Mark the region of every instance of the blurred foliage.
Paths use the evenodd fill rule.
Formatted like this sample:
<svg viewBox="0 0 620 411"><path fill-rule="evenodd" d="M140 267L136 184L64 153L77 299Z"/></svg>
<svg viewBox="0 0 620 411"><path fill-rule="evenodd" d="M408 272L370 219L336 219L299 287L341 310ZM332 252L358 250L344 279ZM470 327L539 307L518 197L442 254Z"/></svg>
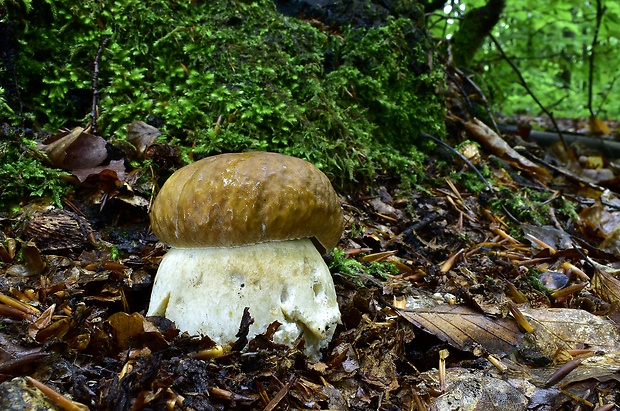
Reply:
<svg viewBox="0 0 620 411"><path fill-rule="evenodd" d="M26 4L15 1L0 2L5 12L3 30L20 44L4 44L0 85L5 85L4 103L0 99L0 116L15 125L53 129L63 126L86 125L90 120L92 93L93 60L104 37L111 39L102 54L99 76L100 105L99 132L106 137L123 138L125 125L135 120L144 120L166 132L169 142L179 146L186 161L221 152L256 150L278 151L306 159L323 169L341 189L389 170L414 180L423 173L416 144L419 130L439 136L443 134L443 108L436 90L442 80L442 71L433 68L428 35L409 19L389 18L386 25L367 29L342 27L339 33L325 32L305 21L280 15L271 2L153 0L77 1L33 0Z"/></svg>
<svg viewBox="0 0 620 411"><path fill-rule="evenodd" d="M556 117L588 117L588 107L589 62L596 25L596 1L586 2L575 0L556 0L541 2L534 0L508 0L501 19L492 32L508 56L519 68L532 91ZM615 0L601 0L604 10L597 42L594 46L595 56L593 78L593 106L595 114L600 118L620 118L620 72L617 68L620 64L620 3ZM526 91L520 84L517 77L490 39L489 38L477 54L470 68L478 75L476 81L484 86L495 107L507 114L517 113L539 115L538 108ZM453 0L447 2L442 14L438 12L428 20L433 34L441 39L451 38L458 27L458 21L467 11L485 4L486 0Z"/></svg>

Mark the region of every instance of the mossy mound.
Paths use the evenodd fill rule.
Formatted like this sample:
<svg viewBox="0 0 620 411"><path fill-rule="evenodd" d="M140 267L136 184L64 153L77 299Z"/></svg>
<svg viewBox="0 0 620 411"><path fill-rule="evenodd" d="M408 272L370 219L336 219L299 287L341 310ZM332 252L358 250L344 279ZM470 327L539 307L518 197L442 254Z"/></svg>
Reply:
<svg viewBox="0 0 620 411"><path fill-rule="evenodd" d="M125 125L135 120L146 120L166 132L170 143L177 144L197 158L215 153L250 150L277 151L307 159L323 169L340 187L386 170L403 172L419 165L420 154L413 148L419 131L442 135L443 111L436 91L442 72L434 68L422 20L388 15L371 27L330 27L281 15L271 1L246 2L219 0L197 2L160 0L150 2L119 0L113 2L32 0L21 5L9 1L3 5L7 17L1 29L11 38L2 45L0 79L5 95L0 94L0 115L13 123L51 129L88 123L91 109L93 60L104 37L111 39L102 54L99 75L100 106L99 132L106 137L123 138Z"/></svg>

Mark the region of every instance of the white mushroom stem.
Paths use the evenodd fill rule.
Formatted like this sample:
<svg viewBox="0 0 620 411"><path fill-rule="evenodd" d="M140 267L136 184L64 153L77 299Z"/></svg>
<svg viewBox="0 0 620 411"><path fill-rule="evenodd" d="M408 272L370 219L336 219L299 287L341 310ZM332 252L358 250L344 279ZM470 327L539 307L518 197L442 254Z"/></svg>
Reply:
<svg viewBox="0 0 620 411"><path fill-rule="evenodd" d="M248 307L255 322L250 327L248 339L264 332L273 321L282 323L274 335L274 342L291 346L302 334L305 340L306 354L312 359L318 359L322 348L330 341L340 318L332 277L322 257L309 239L299 239L228 248L213 247L207 248L171 248L160 264L154 284L148 315L163 316L175 322L179 329L194 334L207 335L220 345L235 342L244 309Z"/></svg>

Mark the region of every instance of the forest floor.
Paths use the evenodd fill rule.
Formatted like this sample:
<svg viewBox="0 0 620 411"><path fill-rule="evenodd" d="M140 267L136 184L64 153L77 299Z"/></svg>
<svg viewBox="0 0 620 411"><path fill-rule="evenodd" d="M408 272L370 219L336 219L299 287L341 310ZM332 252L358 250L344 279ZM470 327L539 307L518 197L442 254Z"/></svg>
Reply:
<svg viewBox="0 0 620 411"><path fill-rule="evenodd" d="M471 121L448 139L455 145L465 137L480 144L463 144L458 148L469 164L449 150L440 147L435 158L426 158L427 180L407 190L400 189L394 176L380 176L373 186L341 197L347 225L335 255L327 257L336 287L342 320L320 361L311 363L302 353L303 340L293 349L271 343L269 333L255 338L244 350L221 353L209 338L185 335L164 319L145 317L152 281L166 249L150 232L147 210L150 200L131 189L135 182L110 166L83 178L62 210L34 201L24 204L19 216L0 219L4 246L0 248L0 391L0 409L48 409L50 400L66 410L219 410L223 409L268 410L316 409L355 410L500 409L504 410L613 409L620 403L620 360L619 265L620 189L615 162L585 144L567 150L558 143L544 148L508 135L503 138ZM37 408L20 408L20 403L41 395L33 386L42 383L61 395L47 394ZM527 146L527 150L508 151L501 142ZM159 146L155 155L165 156L169 148Z"/></svg>

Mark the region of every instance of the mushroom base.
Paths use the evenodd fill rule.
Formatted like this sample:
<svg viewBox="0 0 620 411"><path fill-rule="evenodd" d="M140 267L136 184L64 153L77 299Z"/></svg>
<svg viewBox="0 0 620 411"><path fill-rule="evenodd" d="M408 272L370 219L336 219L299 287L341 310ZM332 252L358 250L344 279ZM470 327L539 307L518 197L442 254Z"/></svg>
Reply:
<svg viewBox="0 0 620 411"><path fill-rule="evenodd" d="M254 321L249 330L249 339L266 331L268 326L276 320L281 324L273 336L274 342L290 346L300 337L304 337L306 354L312 359L318 359L322 348L330 341L340 318L332 277L322 257L309 238L230 248L171 248L161 262L154 283L148 315L163 316L175 322L179 329L194 334L207 335L220 345L235 342L244 310L247 306Z"/></svg>

